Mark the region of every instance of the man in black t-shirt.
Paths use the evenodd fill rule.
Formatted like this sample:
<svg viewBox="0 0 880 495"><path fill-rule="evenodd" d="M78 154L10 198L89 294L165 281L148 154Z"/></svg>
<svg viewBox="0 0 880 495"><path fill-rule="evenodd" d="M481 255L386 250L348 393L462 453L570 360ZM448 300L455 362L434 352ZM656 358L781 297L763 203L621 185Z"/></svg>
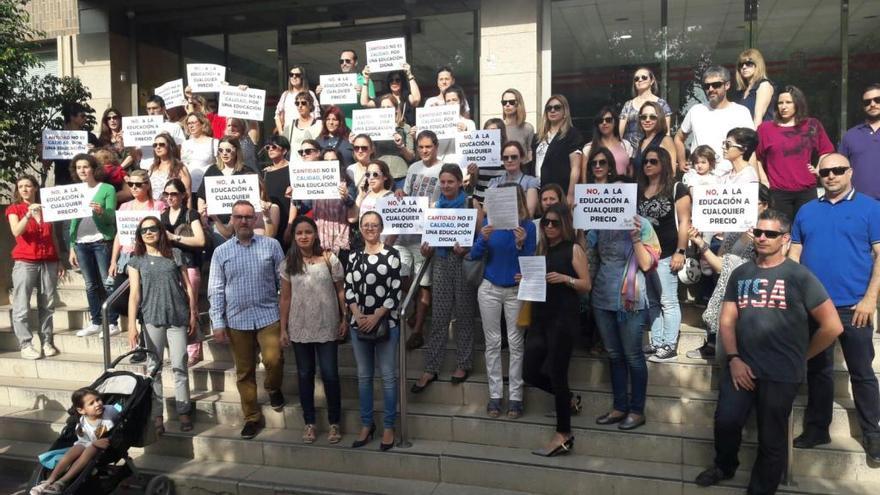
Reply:
<svg viewBox="0 0 880 495"><path fill-rule="evenodd" d="M790 222L785 215L773 210L767 210L761 214L753 232L757 259L735 269L730 276L721 312L719 334L727 354L728 368L721 378L715 416L714 439L716 454L714 465L701 473L695 480L699 486L709 486L733 477L739 464L738 453L742 437L742 430L754 405L758 429L758 454L752 470L748 494L775 494L786 465L788 420L796 394L806 375L806 361L829 347L844 329L834 306L823 286L809 270L785 257L785 246L790 242ZM811 336L808 321L811 315L820 327Z"/></svg>

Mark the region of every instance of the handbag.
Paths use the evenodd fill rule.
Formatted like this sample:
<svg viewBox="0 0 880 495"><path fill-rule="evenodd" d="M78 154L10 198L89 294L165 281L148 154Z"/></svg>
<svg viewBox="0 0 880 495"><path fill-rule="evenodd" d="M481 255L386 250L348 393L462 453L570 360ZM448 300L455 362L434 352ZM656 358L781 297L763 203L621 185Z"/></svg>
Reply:
<svg viewBox="0 0 880 495"><path fill-rule="evenodd" d="M523 328L530 327L532 322L532 301L524 301L521 305L516 324L519 327Z"/></svg>
<svg viewBox="0 0 880 495"><path fill-rule="evenodd" d="M372 331L368 332L362 331L357 325L357 323L354 324L354 330L357 334L359 340L374 342L382 342L388 340L390 337L390 332L388 318L386 314L379 322ZM360 271L364 272L363 265L363 251L359 251L356 263L362 267ZM361 294L366 294L366 276L363 276L361 280Z"/></svg>
<svg viewBox="0 0 880 495"><path fill-rule="evenodd" d="M473 288L478 288L482 282L484 276L485 264L488 252L483 257L475 260L465 256L462 260L462 271L465 279Z"/></svg>

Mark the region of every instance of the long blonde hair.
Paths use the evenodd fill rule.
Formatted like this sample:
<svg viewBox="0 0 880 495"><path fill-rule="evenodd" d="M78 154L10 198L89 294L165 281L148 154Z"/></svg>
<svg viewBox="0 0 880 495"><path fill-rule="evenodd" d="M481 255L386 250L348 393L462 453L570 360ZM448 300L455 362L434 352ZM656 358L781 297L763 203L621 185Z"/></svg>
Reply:
<svg viewBox="0 0 880 495"><path fill-rule="evenodd" d="M545 104L545 108L552 100L556 100L562 105L564 114L562 124L559 130L559 134L562 136L566 135L573 126L570 112L570 108L567 98L560 94L555 94L550 96ZM538 141L544 141L549 133L551 126L546 110L544 110L542 121L538 134Z"/></svg>
<svg viewBox="0 0 880 495"><path fill-rule="evenodd" d="M760 51L753 48L749 48L740 53L737 60L736 74L735 76L738 90L744 91L751 85L765 78L767 73L765 61ZM742 77L739 68L739 64L750 59L755 65L755 72L748 84Z"/></svg>
<svg viewBox="0 0 880 495"><path fill-rule="evenodd" d="M217 151L215 164L218 170L223 171L225 166L220 157L219 148L224 143L229 143L235 148L235 163L233 167L233 172L240 172L245 166L242 150L238 139L230 136L224 136L219 142L216 149Z"/></svg>
<svg viewBox="0 0 880 495"><path fill-rule="evenodd" d="M516 116L515 125L520 126L525 122L526 116L526 112L524 100L521 92L514 88L509 88L502 92L502 99L504 94L509 93L514 95L516 102Z"/></svg>

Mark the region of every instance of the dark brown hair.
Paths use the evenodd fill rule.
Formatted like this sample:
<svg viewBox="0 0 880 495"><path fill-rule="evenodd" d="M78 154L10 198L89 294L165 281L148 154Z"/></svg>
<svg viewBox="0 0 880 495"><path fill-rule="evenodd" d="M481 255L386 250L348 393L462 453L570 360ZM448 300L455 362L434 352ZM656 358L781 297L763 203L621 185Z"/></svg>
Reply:
<svg viewBox="0 0 880 495"><path fill-rule="evenodd" d="M80 153L73 157L70 162L70 173L72 178L77 182L81 182L76 173L76 166L77 162L84 160L88 162L90 168L92 168L94 177L96 181L101 182L104 177L104 169L93 155L85 153Z"/></svg>
<svg viewBox="0 0 880 495"><path fill-rule="evenodd" d="M301 250L294 240L293 240L289 249L286 260L286 271L291 276L304 273L306 272L306 267ZM316 223L313 219L305 216L297 216L290 227L291 237L295 237L296 228L303 223L310 225L315 235L311 246L312 252L312 256L321 255L323 252L321 246Z"/></svg>
<svg viewBox="0 0 880 495"><path fill-rule="evenodd" d="M774 121L780 123L782 119L778 107L778 99L783 93L789 93L795 106L794 122L796 126L808 118L808 107L806 97L801 89L792 85L788 85L779 91L775 104L776 108L774 114Z"/></svg>
<svg viewBox="0 0 880 495"><path fill-rule="evenodd" d="M39 183L35 177L28 174L24 174L17 177L15 181L15 185L13 193L13 203L18 203L23 202L23 198L21 196L18 190L17 183L23 180L28 180L32 185L35 189L35 193L33 201L35 203L40 203L40 187Z"/></svg>
<svg viewBox="0 0 880 495"><path fill-rule="evenodd" d="M172 245L160 219L154 216L150 216L143 218L139 223L135 235L135 241L134 256L144 256L146 253L146 245L142 238L141 229L145 221L152 220L159 227L157 249L163 257L169 258L173 258L172 249Z"/></svg>

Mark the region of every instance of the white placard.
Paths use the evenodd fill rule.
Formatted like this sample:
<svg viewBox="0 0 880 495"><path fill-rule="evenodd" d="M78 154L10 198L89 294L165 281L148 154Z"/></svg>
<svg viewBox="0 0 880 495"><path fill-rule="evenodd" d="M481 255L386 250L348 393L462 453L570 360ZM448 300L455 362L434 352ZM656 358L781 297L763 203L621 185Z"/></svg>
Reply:
<svg viewBox="0 0 880 495"><path fill-rule="evenodd" d="M327 105L354 104L358 103L358 93L356 89L358 76L356 73L347 73L343 74L320 75L320 83L322 90L320 98L322 105Z"/></svg>
<svg viewBox="0 0 880 495"><path fill-rule="evenodd" d="M340 199L339 186L341 181L339 165L339 161L292 161L289 165L290 182L292 190L292 199L297 200L330 199Z"/></svg>
<svg viewBox="0 0 880 495"><path fill-rule="evenodd" d="M213 64L187 64L186 68L188 84L194 93L203 92L219 92L222 88L226 70L224 66Z"/></svg>
<svg viewBox="0 0 880 495"><path fill-rule="evenodd" d="M155 136L162 132L162 127L163 117L158 115L149 115L145 116L126 116L122 117L123 143L125 147L133 147L152 146Z"/></svg>
<svg viewBox="0 0 880 495"><path fill-rule="evenodd" d="M233 205L237 200L248 200L254 207L256 212L261 212L261 205L259 185L259 177L255 174L246 174L244 175L204 177L205 193L208 215L226 215L231 214Z"/></svg>
<svg viewBox="0 0 880 495"><path fill-rule="evenodd" d="M459 166L466 167L473 162L480 167L494 167L502 165L501 158L501 137L499 129L477 130L469 132L458 132L455 139L456 152L460 157Z"/></svg>
<svg viewBox="0 0 880 495"><path fill-rule="evenodd" d="M403 66L406 62L406 51L405 38L396 38L370 41L366 42L367 63L371 72L380 72L402 70Z"/></svg>
<svg viewBox="0 0 880 495"><path fill-rule="evenodd" d="M395 108L378 108L376 109L357 109L352 111L352 127L351 131L353 135L361 134L365 134L371 137L373 141L392 140L393 135L397 130L395 120Z"/></svg>
<svg viewBox="0 0 880 495"><path fill-rule="evenodd" d="M442 106L422 107L416 108L416 116L417 126L419 131L430 130L434 132L439 139L451 139L456 137L457 128L460 118L458 105L440 105Z"/></svg>
<svg viewBox="0 0 880 495"><path fill-rule="evenodd" d="M52 222L90 217L93 213L90 204L93 198L90 194L86 183L81 182L73 184L42 188L40 192L43 217L46 222Z"/></svg>
<svg viewBox="0 0 880 495"><path fill-rule="evenodd" d="M519 227L519 218L518 197L516 188L512 187L495 187L484 190L485 198L485 207L487 211L489 225L498 230L510 230Z"/></svg>
<svg viewBox="0 0 880 495"><path fill-rule="evenodd" d="M758 214L758 199L759 187L758 182L752 183L724 185L694 186L691 191L693 199L692 214L692 225L701 232L744 232L756 225Z"/></svg>
<svg viewBox="0 0 880 495"><path fill-rule="evenodd" d="M119 240L119 244L124 247L133 247L135 243L135 236L138 225L142 219L151 216L160 218L160 212L151 210L118 210L115 215L116 219L117 236ZM160 222L160 228L162 227Z"/></svg>
<svg viewBox="0 0 880 495"><path fill-rule="evenodd" d="M575 228L587 230L624 230L633 228L633 219L637 214L637 184L575 184L575 202L573 220Z"/></svg>
<svg viewBox="0 0 880 495"><path fill-rule="evenodd" d="M169 81L154 89L154 94L161 97L165 104L166 109L184 106L185 102L183 79L178 79Z"/></svg>
<svg viewBox="0 0 880 495"><path fill-rule="evenodd" d="M477 209L459 209L433 208L427 210L424 233L422 237L422 242L426 242L433 247L452 247L457 243L462 247L470 247L473 243L477 217Z"/></svg>
<svg viewBox="0 0 880 495"><path fill-rule="evenodd" d="M399 198L392 195L376 199L376 209L382 217L384 226L382 234L387 235L412 234L422 234L424 230L424 224L430 198L424 197L407 197Z"/></svg>
<svg viewBox="0 0 880 495"><path fill-rule="evenodd" d="M523 301L546 302L546 261L545 256L521 256L518 258L520 270L522 277L519 283L517 299Z"/></svg>
<svg viewBox="0 0 880 495"><path fill-rule="evenodd" d="M249 120L262 121L264 117L266 92L265 90L250 88L243 90L233 86L223 86L220 90L219 95L218 116L238 118Z"/></svg>
<svg viewBox="0 0 880 495"><path fill-rule="evenodd" d="M88 152L88 135L87 131L72 131L44 129L42 133L42 158L45 160L71 160L75 155Z"/></svg>

